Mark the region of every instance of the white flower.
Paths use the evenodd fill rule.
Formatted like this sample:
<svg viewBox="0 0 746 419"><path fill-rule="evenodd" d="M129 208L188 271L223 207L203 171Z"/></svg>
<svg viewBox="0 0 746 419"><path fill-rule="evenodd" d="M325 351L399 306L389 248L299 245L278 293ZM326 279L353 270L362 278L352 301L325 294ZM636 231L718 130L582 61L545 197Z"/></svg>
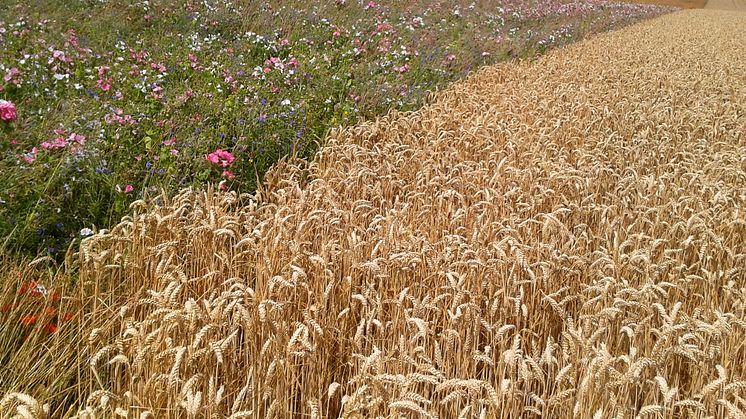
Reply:
<svg viewBox="0 0 746 419"><path fill-rule="evenodd" d="M282 106L289 106L291 103L292 102L288 99L286 99L284 100L280 103Z"/></svg>
<svg viewBox="0 0 746 419"><path fill-rule="evenodd" d="M80 230L80 235L84 237L86 237L90 236L94 234L92 230L89 228L84 228Z"/></svg>

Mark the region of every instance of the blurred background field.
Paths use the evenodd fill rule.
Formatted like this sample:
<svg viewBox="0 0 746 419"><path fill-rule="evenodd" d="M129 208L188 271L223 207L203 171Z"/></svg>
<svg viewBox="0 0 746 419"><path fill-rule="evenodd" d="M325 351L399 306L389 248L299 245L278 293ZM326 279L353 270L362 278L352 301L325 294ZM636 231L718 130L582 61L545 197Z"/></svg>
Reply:
<svg viewBox="0 0 746 419"><path fill-rule="evenodd" d="M630 3L643 4L652 4L666 6L670 6L679 8L688 9L704 8L707 3L707 0L638 0Z"/></svg>

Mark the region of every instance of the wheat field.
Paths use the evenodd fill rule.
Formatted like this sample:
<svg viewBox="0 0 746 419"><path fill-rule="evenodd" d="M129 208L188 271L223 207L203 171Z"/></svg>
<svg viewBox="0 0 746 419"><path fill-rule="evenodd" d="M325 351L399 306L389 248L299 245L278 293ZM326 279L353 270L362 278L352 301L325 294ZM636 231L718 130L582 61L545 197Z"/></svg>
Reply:
<svg viewBox="0 0 746 419"><path fill-rule="evenodd" d="M79 418L131 417L332 418L392 417L487 418L549 417L566 418L695 418L746 417L746 62L741 55L746 44L746 14L701 10L678 12L558 50L536 60L489 67L431 97L428 105L415 113L395 114L334 132L312 162L290 160L275 167L256 196L188 190L159 204L135 202L132 215L113 228L85 240L76 259L75 292L67 297L80 306L80 339L69 346L78 357L55 369L74 368L80 384L72 390L80 411L62 413L42 390L19 385L0 402L0 413L22 417L75 415Z"/></svg>

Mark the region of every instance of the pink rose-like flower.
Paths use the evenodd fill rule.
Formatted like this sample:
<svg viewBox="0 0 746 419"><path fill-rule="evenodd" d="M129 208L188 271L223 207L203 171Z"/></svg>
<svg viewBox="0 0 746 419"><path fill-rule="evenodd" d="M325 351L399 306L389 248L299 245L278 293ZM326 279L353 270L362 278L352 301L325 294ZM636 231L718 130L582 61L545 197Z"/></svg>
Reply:
<svg viewBox="0 0 746 419"><path fill-rule="evenodd" d="M235 174L227 170L225 170L222 172L222 176L229 180L233 180L235 178Z"/></svg>
<svg viewBox="0 0 746 419"><path fill-rule="evenodd" d="M218 165L221 167L225 168L229 166L234 162L235 158L230 152L222 150L223 149L219 149L207 155L206 156L206 160L213 164Z"/></svg>
<svg viewBox="0 0 746 419"><path fill-rule="evenodd" d="M15 105L11 102L3 100L0 100L0 120L8 122L11 122L17 119L17 113Z"/></svg>
<svg viewBox="0 0 746 419"><path fill-rule="evenodd" d="M128 194L134 191L134 187L130 184L127 184L124 189L124 193Z"/></svg>

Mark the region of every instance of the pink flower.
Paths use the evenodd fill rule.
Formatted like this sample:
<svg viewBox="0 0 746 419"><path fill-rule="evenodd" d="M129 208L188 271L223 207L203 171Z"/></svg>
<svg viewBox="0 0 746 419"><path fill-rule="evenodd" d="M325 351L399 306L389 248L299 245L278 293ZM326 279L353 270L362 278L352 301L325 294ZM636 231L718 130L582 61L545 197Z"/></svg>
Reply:
<svg viewBox="0 0 746 419"><path fill-rule="evenodd" d="M406 64L400 67L395 67L394 69L401 74L403 74L409 71L409 67L410 68L408 64Z"/></svg>
<svg viewBox="0 0 746 419"><path fill-rule="evenodd" d="M168 70L167 69L164 64L160 63L151 63L150 65L152 69L156 70L156 69L162 73L164 73Z"/></svg>
<svg viewBox="0 0 746 419"><path fill-rule="evenodd" d="M195 71L201 71L201 66L199 65L197 57L192 54L188 54L188 58L190 62L190 67Z"/></svg>
<svg viewBox="0 0 746 419"><path fill-rule="evenodd" d="M6 82L11 82L17 76L21 74L19 70L18 69L14 67L15 68L11 68L9 72L4 76L3 80ZM15 83L13 84L17 84L19 83Z"/></svg>
<svg viewBox="0 0 746 419"><path fill-rule="evenodd" d="M41 147L46 150L53 150L65 148L68 144L66 139L62 137L57 137L50 141L46 141L42 143L41 142Z"/></svg>
<svg viewBox="0 0 746 419"><path fill-rule="evenodd" d="M82 135L74 133L72 133L68 138L68 142L73 142L77 143L81 145L84 145L86 141L86 137Z"/></svg>
<svg viewBox="0 0 746 419"><path fill-rule="evenodd" d="M17 119L17 113L15 105L11 102L3 100L0 100L0 120L8 122L11 122Z"/></svg>
<svg viewBox="0 0 746 419"><path fill-rule="evenodd" d="M235 177L235 175L231 172L227 170L225 170L222 172L222 176L229 180L233 180Z"/></svg>
<svg viewBox="0 0 746 419"><path fill-rule="evenodd" d="M225 168L229 166L234 162L235 158L230 152L222 150L223 149L219 149L207 155L206 156L206 160L213 164L218 165L221 167Z"/></svg>
<svg viewBox="0 0 746 419"><path fill-rule="evenodd" d="M24 153L23 157L24 161L28 164L32 164L35 160L38 153L38 149L34 146L31 151L27 153Z"/></svg>
<svg viewBox="0 0 746 419"><path fill-rule="evenodd" d="M48 61L49 65L50 64L56 59L64 63L71 63L72 59L66 56L64 52L57 50L56 49L53 53L53 58Z"/></svg>
<svg viewBox="0 0 746 419"><path fill-rule="evenodd" d="M134 187L130 184L127 184L124 189L124 193L128 194L134 191Z"/></svg>
<svg viewBox="0 0 746 419"><path fill-rule="evenodd" d="M112 78L109 78L105 79L98 79L96 83L97 83L97 85L102 91L107 92L111 89L112 85Z"/></svg>

